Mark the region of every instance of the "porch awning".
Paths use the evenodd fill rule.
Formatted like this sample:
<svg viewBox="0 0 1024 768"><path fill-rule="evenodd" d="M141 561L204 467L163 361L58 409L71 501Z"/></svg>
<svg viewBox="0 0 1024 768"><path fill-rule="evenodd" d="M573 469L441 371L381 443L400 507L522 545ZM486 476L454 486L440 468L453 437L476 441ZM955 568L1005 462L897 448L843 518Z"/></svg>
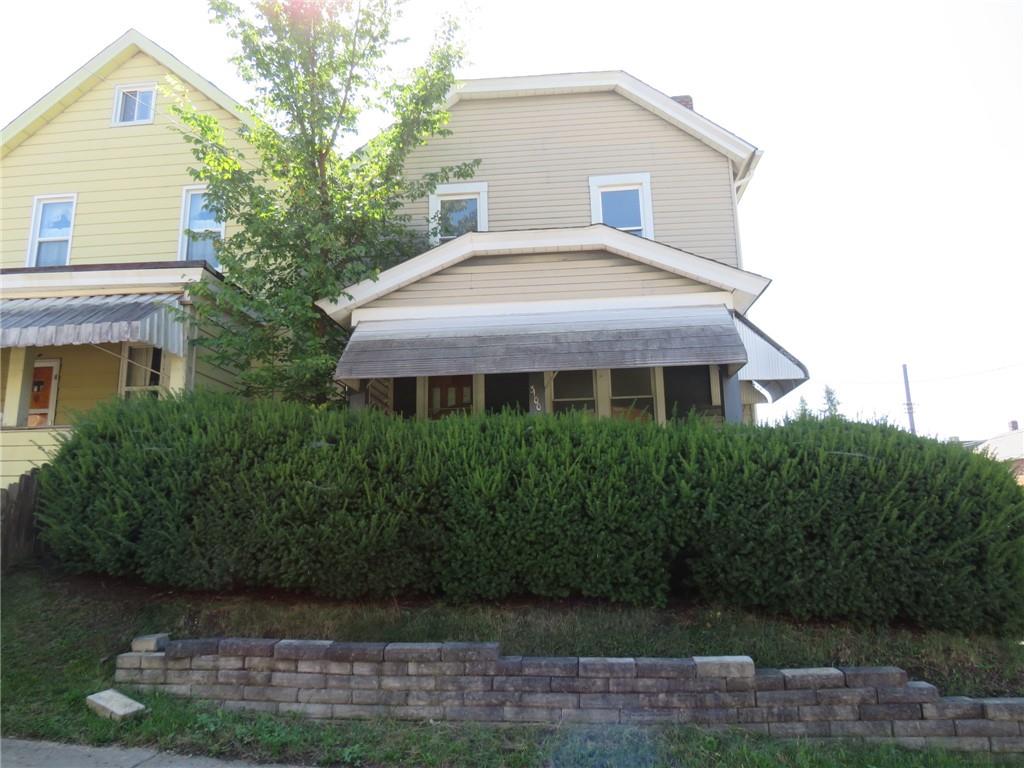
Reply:
<svg viewBox="0 0 1024 768"><path fill-rule="evenodd" d="M175 310L181 295L116 295L7 299L0 301L0 347L29 347L127 342L153 345L175 355L183 355L185 351L184 330Z"/></svg>
<svg viewBox="0 0 1024 768"><path fill-rule="evenodd" d="M750 381L771 401L775 401L794 389L809 378L808 370L801 362L744 317L737 315L735 321L737 330L747 352L748 362L739 372L740 380Z"/></svg>
<svg viewBox="0 0 1024 768"><path fill-rule="evenodd" d="M477 316L361 321L356 327L336 369L335 379L343 380L433 375L528 372L680 365L726 364L734 372L747 362L747 354L730 312L721 305L688 307L574 311L496 316Z"/></svg>

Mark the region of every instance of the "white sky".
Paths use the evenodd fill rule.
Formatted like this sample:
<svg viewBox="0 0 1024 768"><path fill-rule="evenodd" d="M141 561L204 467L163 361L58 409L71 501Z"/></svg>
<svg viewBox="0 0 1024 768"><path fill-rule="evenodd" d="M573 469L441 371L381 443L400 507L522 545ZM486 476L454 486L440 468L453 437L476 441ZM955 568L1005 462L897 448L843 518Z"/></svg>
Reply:
<svg viewBox="0 0 1024 768"><path fill-rule="evenodd" d="M399 32L413 38L393 60L399 72L420 60L440 13L462 17L468 60L461 76L480 77L621 68L671 95L692 94L697 110L766 151L739 209L745 267L775 281L750 312L753 321L805 362L813 379L776 405L760 409L768 419L794 409L801 394L817 407L824 384L837 389L845 415L905 422L901 362L909 364L919 433L980 439L1006 430L1007 420L1024 416L1024 0L861 0L844 2L780 0L629 0L411 0ZM136 28L238 98L247 96L227 59L235 50L221 28L209 22L205 0L50 0L6 4L0 38L0 123L5 124L131 26Z"/></svg>

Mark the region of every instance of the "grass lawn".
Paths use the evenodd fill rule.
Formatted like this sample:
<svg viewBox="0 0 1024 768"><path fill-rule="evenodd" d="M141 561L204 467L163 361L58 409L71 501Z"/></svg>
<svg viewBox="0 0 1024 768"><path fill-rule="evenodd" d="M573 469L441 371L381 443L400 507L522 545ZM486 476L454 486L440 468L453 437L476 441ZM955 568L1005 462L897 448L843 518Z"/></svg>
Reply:
<svg viewBox="0 0 1024 768"><path fill-rule="evenodd" d="M153 745L177 751L321 765L368 766L710 766L754 768L759 766L891 768L997 764L986 756L910 752L887 746L777 742L754 736L702 732L686 728L542 727L366 722L323 725L300 720L230 713L158 695L140 696L153 710L142 720L118 724L96 718L84 707L84 696L112 685L113 659L138 634L169 630L175 636L227 635L375 640L499 640L506 654L638 655L750 654L759 666L819 666L841 664L895 664L939 686L944 694L991 695L1024 692L1024 647L1014 638L967 637L947 633L791 623L735 611L685 607L662 610L551 603L455 606L427 602L359 604L314 600L276 594L202 595L136 587L111 579L64 577L44 569L28 568L4 576L2 586L2 735L99 744Z"/></svg>

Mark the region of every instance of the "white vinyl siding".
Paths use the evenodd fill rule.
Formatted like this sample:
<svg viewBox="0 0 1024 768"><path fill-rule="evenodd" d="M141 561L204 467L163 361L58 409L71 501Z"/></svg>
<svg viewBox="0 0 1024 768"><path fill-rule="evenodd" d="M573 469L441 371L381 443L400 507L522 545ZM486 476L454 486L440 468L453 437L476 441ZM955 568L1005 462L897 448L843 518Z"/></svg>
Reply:
<svg viewBox="0 0 1024 768"><path fill-rule="evenodd" d="M570 252L477 256L410 284L369 303L366 307L381 307L506 302L517 297L532 301L694 293L717 291L714 287L605 251Z"/></svg>
<svg viewBox="0 0 1024 768"><path fill-rule="evenodd" d="M488 222L490 231L561 227L581 227L591 224L590 176L648 173L657 241L736 266L737 252L731 170L726 157L624 97L611 92L459 101L451 110L450 136L433 138L412 153L406 165L407 176L415 179L446 164L481 159L473 180L488 183ZM428 212L426 198L404 209L415 225L426 231Z"/></svg>

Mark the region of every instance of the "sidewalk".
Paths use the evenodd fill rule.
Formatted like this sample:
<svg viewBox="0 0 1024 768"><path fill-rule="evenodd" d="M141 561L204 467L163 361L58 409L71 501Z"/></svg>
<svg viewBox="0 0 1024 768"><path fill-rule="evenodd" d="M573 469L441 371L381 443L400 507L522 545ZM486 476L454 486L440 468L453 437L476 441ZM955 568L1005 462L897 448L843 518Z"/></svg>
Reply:
<svg viewBox="0 0 1024 768"><path fill-rule="evenodd" d="M1 739L0 744L0 762L4 768L256 768L256 764L245 761L221 760L204 757L183 756L149 749L114 747L93 747L46 742L11 739ZM298 768L294 766L259 764L259 768Z"/></svg>

